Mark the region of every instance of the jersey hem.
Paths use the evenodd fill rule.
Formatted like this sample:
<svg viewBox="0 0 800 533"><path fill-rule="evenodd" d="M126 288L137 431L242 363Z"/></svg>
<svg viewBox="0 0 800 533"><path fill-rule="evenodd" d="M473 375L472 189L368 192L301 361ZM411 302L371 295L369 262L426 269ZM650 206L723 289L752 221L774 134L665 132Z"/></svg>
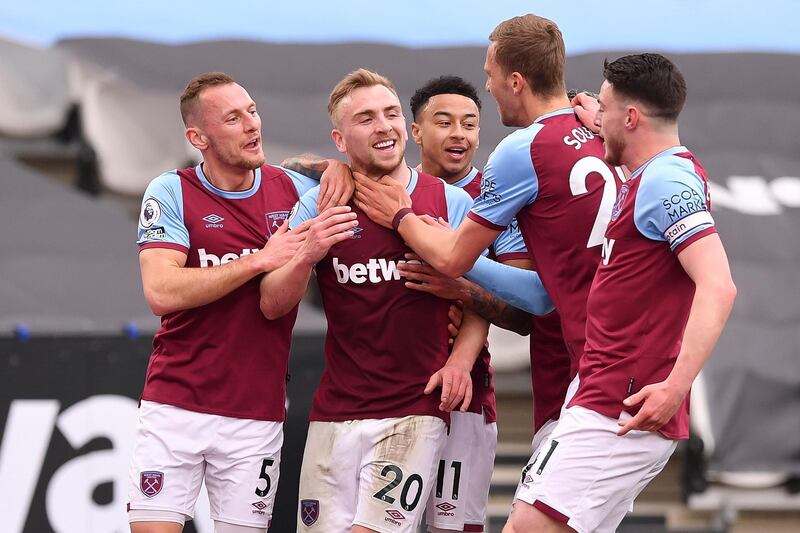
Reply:
<svg viewBox="0 0 800 533"><path fill-rule="evenodd" d="M495 257L498 262L503 262L511 260L525 259L529 259L529 255L525 252L510 252L506 253L500 254Z"/></svg>
<svg viewBox="0 0 800 533"><path fill-rule="evenodd" d="M712 234L717 233L716 227L713 226L700 231L689 237L681 243L674 249L674 253L677 255L681 253L684 249L694 242L704 237Z"/></svg>
<svg viewBox="0 0 800 533"><path fill-rule="evenodd" d="M182 245L176 243L164 242L146 242L139 245L139 252L146 249L155 248L161 248L177 250L187 254L188 256L189 248Z"/></svg>
<svg viewBox="0 0 800 533"><path fill-rule="evenodd" d="M191 404L181 402L167 401L147 396L142 393L141 400L168 405L197 413L221 416L243 420L253 420L269 422L285 422L285 411L280 418L273 415L259 415L252 413L245 414L241 413L206 408Z"/></svg>
<svg viewBox="0 0 800 533"><path fill-rule="evenodd" d="M477 214L472 211L467 212L467 217L471 220L487 228L499 231L505 230L507 228L504 226L498 225L484 218Z"/></svg>

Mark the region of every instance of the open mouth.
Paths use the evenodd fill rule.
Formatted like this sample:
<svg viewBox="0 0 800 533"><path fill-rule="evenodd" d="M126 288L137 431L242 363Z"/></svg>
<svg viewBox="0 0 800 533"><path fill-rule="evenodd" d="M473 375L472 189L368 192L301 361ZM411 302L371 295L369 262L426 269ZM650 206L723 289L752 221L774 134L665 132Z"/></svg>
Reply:
<svg viewBox="0 0 800 533"><path fill-rule="evenodd" d="M249 151L256 150L259 148L260 144L260 140L261 139L257 138L252 140L244 146L244 149Z"/></svg>
<svg viewBox="0 0 800 533"><path fill-rule="evenodd" d="M390 139L383 141L379 142L372 145L373 148L378 150L387 152L392 150L396 146L396 141Z"/></svg>
<svg viewBox="0 0 800 533"><path fill-rule="evenodd" d="M449 148L445 149L445 152L449 154L452 158L459 159L463 158L466 153L466 148L458 147Z"/></svg>

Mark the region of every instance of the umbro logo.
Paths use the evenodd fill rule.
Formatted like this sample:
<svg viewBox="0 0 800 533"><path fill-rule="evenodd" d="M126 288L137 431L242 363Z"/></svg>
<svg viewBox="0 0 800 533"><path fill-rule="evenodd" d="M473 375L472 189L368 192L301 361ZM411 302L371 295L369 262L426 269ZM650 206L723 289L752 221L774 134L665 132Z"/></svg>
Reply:
<svg viewBox="0 0 800 533"><path fill-rule="evenodd" d="M401 520L405 519L405 516L399 511L395 509L389 509L385 511L387 515L396 520Z"/></svg>
<svg viewBox="0 0 800 533"><path fill-rule="evenodd" d="M262 501L258 501L251 504L251 505L257 509L263 511L267 506L267 504Z"/></svg>
<svg viewBox="0 0 800 533"><path fill-rule="evenodd" d="M444 502L437 505L435 506L439 509L445 512L451 511L457 508L453 505L448 502Z"/></svg>
<svg viewBox="0 0 800 533"><path fill-rule="evenodd" d="M215 214L210 214L204 217L202 219L210 224L218 224L223 221L224 221L224 218Z"/></svg>

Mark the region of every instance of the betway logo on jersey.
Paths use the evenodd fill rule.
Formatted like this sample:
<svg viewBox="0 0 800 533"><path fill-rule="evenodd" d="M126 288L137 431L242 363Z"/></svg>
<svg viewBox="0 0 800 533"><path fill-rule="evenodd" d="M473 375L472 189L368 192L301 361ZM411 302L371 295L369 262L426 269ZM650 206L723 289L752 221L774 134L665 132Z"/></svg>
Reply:
<svg viewBox="0 0 800 533"><path fill-rule="evenodd" d="M198 251L200 268L206 268L216 266L220 266L221 264L225 264L244 256L256 253L259 249L255 248L251 249L242 249L242 253L238 254L233 252L223 254L221 257L211 253L207 253L205 248L200 248Z"/></svg>
<svg viewBox="0 0 800 533"><path fill-rule="evenodd" d="M340 262L338 258L334 256L333 261L333 267L336 274L337 281L342 284L350 282L356 284L362 284L367 282L374 283L379 283L385 281L398 281L401 277L398 268L398 264L409 263L421 264L415 260L408 261L404 260L388 260L384 258L371 258L366 263L355 263L349 266Z"/></svg>

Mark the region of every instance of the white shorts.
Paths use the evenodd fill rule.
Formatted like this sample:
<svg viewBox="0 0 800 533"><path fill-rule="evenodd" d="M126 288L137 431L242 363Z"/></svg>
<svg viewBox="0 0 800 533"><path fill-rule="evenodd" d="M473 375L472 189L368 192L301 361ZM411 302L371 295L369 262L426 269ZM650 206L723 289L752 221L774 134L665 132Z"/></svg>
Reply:
<svg viewBox="0 0 800 533"><path fill-rule="evenodd" d="M427 525L440 529L460 531L483 531L486 518L486 510L497 443L497 423L486 424L483 414L452 412L450 430L445 448L439 461L436 483L427 504L426 517Z"/></svg>
<svg viewBox="0 0 800 533"><path fill-rule="evenodd" d="M538 452L524 470L515 498L531 504L552 518L565 523L579 533L598 532L613 532L630 509L633 501L648 483L663 469L676 446L676 442L665 438L658 433L633 430L623 437L615 435L619 429L618 421L582 407L573 406L563 412L550 437L544 441ZM627 420L631 416L623 412L618 420Z"/></svg>
<svg viewBox="0 0 800 533"><path fill-rule="evenodd" d="M267 528L271 519L279 475L280 452L283 439L283 423L233 418L190 411L169 405L143 401L140 406L130 474L129 503L129 521L163 520L166 512L189 518L193 516L195 504L204 480L208 492L212 520L256 528ZM154 510L154 519L147 516Z"/></svg>
<svg viewBox="0 0 800 533"><path fill-rule="evenodd" d="M310 422L299 484L298 532L330 532L349 531L353 525L360 525L382 533L414 532L420 524L431 487L436 477L438 461L446 440L446 425L441 419L430 416L409 416L400 418L357 420L341 422Z"/></svg>

